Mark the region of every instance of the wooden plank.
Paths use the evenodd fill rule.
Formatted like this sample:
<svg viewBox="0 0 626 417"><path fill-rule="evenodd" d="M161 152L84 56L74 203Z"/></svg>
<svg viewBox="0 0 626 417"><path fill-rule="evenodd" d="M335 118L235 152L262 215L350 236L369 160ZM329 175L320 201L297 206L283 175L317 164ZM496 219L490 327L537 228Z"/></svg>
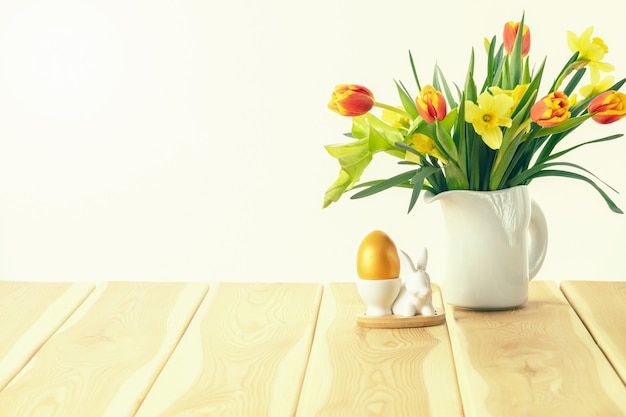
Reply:
<svg viewBox="0 0 626 417"><path fill-rule="evenodd" d="M199 309L188 330L135 417L198 416L293 416L306 367L323 287L319 284L289 283L256 284L248 283L219 283L211 292Z"/></svg>
<svg viewBox="0 0 626 417"><path fill-rule="evenodd" d="M112 282L100 284L79 308L39 351L28 364L0 394L0 416L23 417L132 417L148 390L178 342L206 292L209 285L198 283L136 283Z"/></svg>
<svg viewBox="0 0 626 417"><path fill-rule="evenodd" d="M565 299L554 282L532 281L529 290L529 301L517 310L484 312L463 310L447 306L447 318L466 417L491 417L514 416L553 417L626 416L626 388Z"/></svg>
<svg viewBox="0 0 626 417"><path fill-rule="evenodd" d="M94 288L94 284L88 283L32 282L17 282L1 281L0 289L0 391L6 386L50 337L67 319L85 299Z"/></svg>
<svg viewBox="0 0 626 417"><path fill-rule="evenodd" d="M626 384L626 282L562 281L560 285L562 291L597 343L622 379Z"/></svg>
<svg viewBox="0 0 626 417"><path fill-rule="evenodd" d="M445 323L445 311L436 309L434 315L429 316L427 315L401 316L393 314L384 316L369 316L364 312L357 315L356 321L358 326L372 328L384 328L388 329L399 328L426 327L439 325Z"/></svg>
<svg viewBox="0 0 626 417"><path fill-rule="evenodd" d="M463 416L446 325L416 328L394 329L377 329L358 327L355 318L366 309L353 283L331 283L325 289L308 367L297 411L297 417L395 416L446 417ZM434 285L433 298L435 306L443 308L439 288Z"/></svg>

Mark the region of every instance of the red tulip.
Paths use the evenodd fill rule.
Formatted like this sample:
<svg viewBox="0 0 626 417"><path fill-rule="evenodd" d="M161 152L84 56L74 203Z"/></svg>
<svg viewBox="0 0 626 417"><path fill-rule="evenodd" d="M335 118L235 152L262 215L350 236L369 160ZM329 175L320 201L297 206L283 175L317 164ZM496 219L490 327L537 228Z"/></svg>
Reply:
<svg viewBox="0 0 626 417"><path fill-rule="evenodd" d="M427 85L421 90L421 96L416 98L416 106L420 115L426 122L431 123L437 120L442 120L446 117L447 109L446 102L441 92L437 91L434 87Z"/></svg>
<svg viewBox="0 0 626 417"><path fill-rule="evenodd" d="M364 114L371 110L375 103L373 93L365 87L357 85L347 84L342 84L336 86L332 94L331 100L328 104L328 108L337 113L344 116L359 116Z"/></svg>
<svg viewBox="0 0 626 417"><path fill-rule="evenodd" d="M593 113L592 118L595 121L601 124L607 124L612 123L626 116L626 94L616 91L610 90L596 96L589 104L588 109L589 113Z"/></svg>
<svg viewBox="0 0 626 417"><path fill-rule="evenodd" d="M558 91L549 94L533 105L530 111L531 119L540 126L545 127L549 127L557 125L569 119L571 114L569 111L569 98L562 92Z"/></svg>
<svg viewBox="0 0 626 417"><path fill-rule="evenodd" d="M503 36L505 50L510 54L512 52L516 37L519 30L520 22L509 22L504 25ZM522 56L525 57L528 53L530 49L530 31L527 25L524 25L522 37Z"/></svg>

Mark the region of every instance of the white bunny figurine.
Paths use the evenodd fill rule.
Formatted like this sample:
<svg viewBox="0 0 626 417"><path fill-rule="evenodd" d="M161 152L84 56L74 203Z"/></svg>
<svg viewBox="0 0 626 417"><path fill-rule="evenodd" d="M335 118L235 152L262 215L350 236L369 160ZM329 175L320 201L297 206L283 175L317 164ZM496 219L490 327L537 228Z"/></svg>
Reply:
<svg viewBox="0 0 626 417"><path fill-rule="evenodd" d="M401 255L404 257L405 263L411 268L405 277L402 287L398 296L392 306L392 310L393 314L401 316L413 316L418 315L431 316L435 315L435 310L432 303L432 288L429 274L425 271L428 259L428 253L426 248L422 248L419 254L416 265L414 267L412 260L404 251L400 250Z"/></svg>

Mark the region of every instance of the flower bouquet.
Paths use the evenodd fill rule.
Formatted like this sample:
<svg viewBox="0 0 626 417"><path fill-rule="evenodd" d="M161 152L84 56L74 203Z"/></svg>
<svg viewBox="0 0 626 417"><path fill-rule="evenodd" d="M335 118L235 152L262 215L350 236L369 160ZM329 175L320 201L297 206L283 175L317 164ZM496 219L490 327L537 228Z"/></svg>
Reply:
<svg viewBox="0 0 626 417"><path fill-rule="evenodd" d="M340 163L339 176L325 193L324 208L336 201L349 189L364 188L351 197L362 198L393 187L404 187L412 190L408 211L413 208L422 190L436 194L450 190L498 190L526 184L539 177L556 176L585 181L598 191L613 212L622 213L603 188L614 190L582 166L560 160L563 156L580 147L616 139L624 135L615 134L563 147L558 146L570 133L589 119L600 124L612 123L626 116L626 95L619 91L626 79L614 83L614 76L601 77L615 68L602 60L609 49L601 38L592 38L593 26L578 36L571 32L567 32L567 43L573 53L544 94L539 95L546 59L535 69L531 70L528 54L531 42L523 14L520 22L509 22L504 25L502 42L498 45L495 37L485 41L487 72L481 86L475 82L473 49L463 89L448 83L439 67L435 65L432 83L422 86L416 72L413 57L409 56L418 93L415 97L402 82L394 80L401 104L397 107L375 101L373 93L364 86L343 84L336 87L327 107L341 115L352 117L351 143L327 145L325 150ZM380 153L390 155L411 168L390 178L360 183L361 176L375 155ZM370 112L374 107L383 109L380 118ZM579 86L587 73L589 83Z"/></svg>

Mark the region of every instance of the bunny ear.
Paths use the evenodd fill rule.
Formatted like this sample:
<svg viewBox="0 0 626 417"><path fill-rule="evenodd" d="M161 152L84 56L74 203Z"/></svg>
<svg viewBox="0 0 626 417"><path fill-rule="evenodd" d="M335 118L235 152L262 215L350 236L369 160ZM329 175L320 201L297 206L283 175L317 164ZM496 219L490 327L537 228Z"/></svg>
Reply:
<svg viewBox="0 0 626 417"><path fill-rule="evenodd" d="M402 250L399 250L400 254L403 256L405 263L409 266L411 271L414 272L417 270L413 263L412 259L410 257L407 253Z"/></svg>
<svg viewBox="0 0 626 417"><path fill-rule="evenodd" d="M416 264L416 269L419 270L426 270L426 268L428 260L428 252L426 247L422 247L418 253L418 256Z"/></svg>

